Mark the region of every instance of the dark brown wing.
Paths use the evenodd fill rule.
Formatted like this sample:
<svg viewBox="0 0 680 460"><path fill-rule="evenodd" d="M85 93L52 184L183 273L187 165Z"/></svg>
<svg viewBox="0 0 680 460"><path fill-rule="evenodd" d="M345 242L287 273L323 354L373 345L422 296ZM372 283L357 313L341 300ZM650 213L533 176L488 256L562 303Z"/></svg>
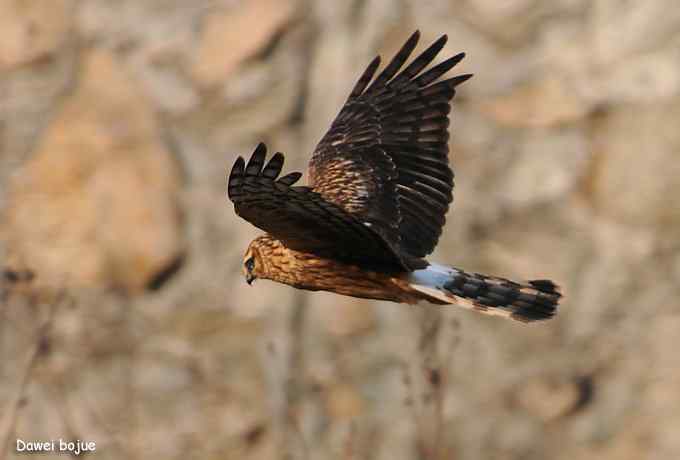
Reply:
<svg viewBox="0 0 680 460"><path fill-rule="evenodd" d="M420 35L416 31L369 87L381 59L376 57L362 75L330 129L317 146L309 165L311 186L322 196L377 228L405 256L420 258L430 253L436 245L445 222L445 215L452 200L453 173L449 167L448 152L450 102L455 94L455 87L472 76L462 75L433 83L461 60L465 54L460 53L423 72L447 42L444 35L397 74L416 46Z"/></svg>
<svg viewBox="0 0 680 460"><path fill-rule="evenodd" d="M236 213L249 222L279 239L289 248L310 252L347 261L354 261L372 265L397 269L408 269L411 265L397 255L397 251L373 228L335 204L328 201L308 187L292 185L301 178L301 173L294 172L279 178L284 162L284 154L276 153L265 166L266 148L261 142L256 149L247 164L241 156L236 160L228 179L228 197L234 204Z"/></svg>

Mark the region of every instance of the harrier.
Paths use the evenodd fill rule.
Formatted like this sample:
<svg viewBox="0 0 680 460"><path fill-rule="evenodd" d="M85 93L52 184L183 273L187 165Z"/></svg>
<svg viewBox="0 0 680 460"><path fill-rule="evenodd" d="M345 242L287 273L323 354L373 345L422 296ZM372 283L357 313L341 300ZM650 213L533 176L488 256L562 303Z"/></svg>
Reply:
<svg viewBox="0 0 680 460"><path fill-rule="evenodd" d="M437 81L464 58L463 52L433 66L429 66L448 40L445 34L400 71L416 46L420 35L416 30L387 66L373 79L380 62L379 56L372 61L357 82L340 112L316 148L309 164L309 186L294 186L303 174L296 171L280 177L284 161L283 153L276 153L266 162L266 145L259 144L247 163L239 156L228 177L228 195L238 215L266 232L251 242L244 257L243 272L249 285L258 277L313 291L324 290L343 295L413 304L423 301L439 305L452 304L525 322L548 319L554 315L561 295L557 286L550 280L536 280L520 283L497 277L467 272L453 267L430 263L424 259L437 245L452 198L453 174L449 166L448 132L450 105L458 86L473 75L467 74Z"/></svg>

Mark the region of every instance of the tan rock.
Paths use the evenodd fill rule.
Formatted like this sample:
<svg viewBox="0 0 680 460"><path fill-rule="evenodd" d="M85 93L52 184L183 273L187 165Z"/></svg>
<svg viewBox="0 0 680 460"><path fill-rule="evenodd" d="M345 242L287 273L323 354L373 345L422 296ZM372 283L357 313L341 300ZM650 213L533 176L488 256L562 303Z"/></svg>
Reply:
<svg viewBox="0 0 680 460"><path fill-rule="evenodd" d="M677 201L680 191L680 164L677 160L680 147L680 132L676 123L680 115L680 102L662 104L627 106L605 115L600 121L594 131L592 148L594 155L587 187L595 206L604 215L626 224L655 226L671 230L680 224L680 206Z"/></svg>
<svg viewBox="0 0 680 460"><path fill-rule="evenodd" d="M71 0L52 0L48 2L39 0L24 1L20 0L0 0L0 69L14 67L43 57L51 53L63 43L70 25Z"/></svg>
<svg viewBox="0 0 680 460"><path fill-rule="evenodd" d="M6 235L10 256L34 269L39 279L78 285L93 285L138 290L148 284L158 272L175 260L181 250L178 207L174 195L179 185L179 171L160 141L151 109L112 55L106 51L94 50L85 58L77 90L70 96L47 129L34 155L12 181L5 218Z"/></svg>
<svg viewBox="0 0 680 460"><path fill-rule="evenodd" d="M515 89L511 92L482 104L481 110L495 119L499 122L514 126L545 127L574 121L583 117L589 109L589 105L579 99L563 80L552 77L546 78L528 83Z"/></svg>
<svg viewBox="0 0 680 460"><path fill-rule="evenodd" d="M332 419L347 419L360 416L364 409L364 403L361 396L354 387L347 384L336 384L327 389L326 400L327 407Z"/></svg>
<svg viewBox="0 0 680 460"><path fill-rule="evenodd" d="M518 401L521 406L531 414L540 418L545 421L551 421L567 414L575 408L578 402L579 396L579 390L576 382L569 382L559 381L555 379L535 379L522 386L518 396Z"/></svg>
<svg viewBox="0 0 680 460"><path fill-rule="evenodd" d="M268 40L290 19L294 11L296 2L292 1L264 0L250 0L242 3L237 7L209 16L204 27L192 70L192 75L201 86L212 86L218 84L228 77L238 66L241 62L254 54L267 44Z"/></svg>

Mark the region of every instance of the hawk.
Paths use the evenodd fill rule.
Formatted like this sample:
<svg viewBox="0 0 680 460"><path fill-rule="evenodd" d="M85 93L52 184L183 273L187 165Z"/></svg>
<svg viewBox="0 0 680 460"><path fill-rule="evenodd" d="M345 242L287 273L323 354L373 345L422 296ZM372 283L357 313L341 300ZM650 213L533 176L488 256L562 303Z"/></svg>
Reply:
<svg viewBox="0 0 680 460"><path fill-rule="evenodd" d="M416 31L374 80L380 61L380 55L373 60L360 77L330 128L316 147L308 167L310 186L293 185L303 176L299 171L280 176L284 162L283 153L276 153L266 162L267 148L260 142L247 163L239 156L228 177L228 196L239 216L267 233L251 241L243 260L243 272L249 285L258 277L313 291L323 290L349 296L413 304L423 301L439 305L454 304L492 315L500 315L524 322L549 319L554 315L561 296L558 287L550 280L533 280L521 283L428 262L425 257L433 251L440 237L452 196L454 174L449 166L448 152L450 104L458 86L473 75L467 74L439 79L464 58L464 52L430 66L447 41L445 34L401 70L416 46L420 34Z"/></svg>

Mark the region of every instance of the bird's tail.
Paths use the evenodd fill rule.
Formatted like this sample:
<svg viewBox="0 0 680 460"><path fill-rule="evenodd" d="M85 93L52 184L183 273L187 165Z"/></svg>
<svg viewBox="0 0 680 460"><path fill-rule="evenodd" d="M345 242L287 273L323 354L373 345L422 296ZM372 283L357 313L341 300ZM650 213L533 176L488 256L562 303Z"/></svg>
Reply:
<svg viewBox="0 0 680 460"><path fill-rule="evenodd" d="M465 272L456 268L433 264L423 269L412 272L409 276L410 287L422 295L424 300L439 304L453 304L476 310L484 314L504 316L518 321L529 322L548 319L555 315L561 296L558 286L548 280L532 280L525 283L519 283L497 277Z"/></svg>

